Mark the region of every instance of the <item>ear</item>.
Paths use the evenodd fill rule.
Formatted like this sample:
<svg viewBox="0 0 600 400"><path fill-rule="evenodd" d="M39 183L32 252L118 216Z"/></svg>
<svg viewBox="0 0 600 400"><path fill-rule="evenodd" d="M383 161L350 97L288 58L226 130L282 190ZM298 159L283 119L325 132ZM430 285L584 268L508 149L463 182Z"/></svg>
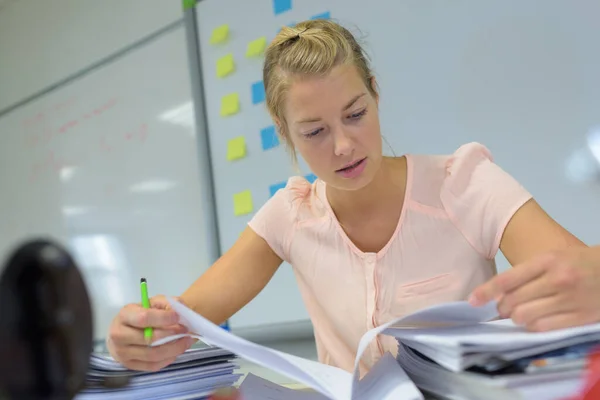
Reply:
<svg viewBox="0 0 600 400"><path fill-rule="evenodd" d="M276 128L276 133L282 138L286 135L283 135L283 125L282 121L278 118L276 117L272 117L273 121Z"/></svg>
<svg viewBox="0 0 600 400"><path fill-rule="evenodd" d="M377 88L377 82L375 77L373 75L370 80L371 87L373 91L375 94L375 99L378 106L379 104L379 92Z"/></svg>

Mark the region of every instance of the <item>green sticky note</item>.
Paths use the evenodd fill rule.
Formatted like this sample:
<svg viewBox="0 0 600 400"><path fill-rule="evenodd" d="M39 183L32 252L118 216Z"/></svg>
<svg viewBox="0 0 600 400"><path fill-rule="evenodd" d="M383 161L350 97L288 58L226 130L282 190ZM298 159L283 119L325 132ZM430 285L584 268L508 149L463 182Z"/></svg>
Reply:
<svg viewBox="0 0 600 400"><path fill-rule="evenodd" d="M222 117L233 115L239 112L240 105L239 104L239 97L238 93L232 93L222 97L221 102L221 115Z"/></svg>
<svg viewBox="0 0 600 400"><path fill-rule="evenodd" d="M256 57L262 55L266 47L267 43L266 37L264 36L259 38L248 43L247 47L246 56L247 57Z"/></svg>
<svg viewBox="0 0 600 400"><path fill-rule="evenodd" d="M224 42L228 39L229 35L229 25L227 24L223 24L213 30L210 39L210 44L219 44Z"/></svg>
<svg viewBox="0 0 600 400"><path fill-rule="evenodd" d="M237 216L245 215L251 213L253 210L253 205L251 192L250 190L246 190L235 194L233 199L234 203L234 215Z"/></svg>
<svg viewBox="0 0 600 400"><path fill-rule="evenodd" d="M240 159L246 157L246 147L244 135L228 140L227 155L227 160L232 161Z"/></svg>
<svg viewBox="0 0 600 400"><path fill-rule="evenodd" d="M216 67L218 78L222 78L234 72L235 68L234 58L232 52L218 59Z"/></svg>
<svg viewBox="0 0 600 400"><path fill-rule="evenodd" d="M196 0L183 0L183 8L184 10L195 7L196 3Z"/></svg>

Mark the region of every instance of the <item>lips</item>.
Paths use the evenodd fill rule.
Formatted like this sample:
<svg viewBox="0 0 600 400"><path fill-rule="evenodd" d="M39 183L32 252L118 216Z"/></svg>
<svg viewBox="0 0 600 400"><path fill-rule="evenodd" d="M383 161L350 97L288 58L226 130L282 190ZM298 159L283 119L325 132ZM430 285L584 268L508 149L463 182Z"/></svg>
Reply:
<svg viewBox="0 0 600 400"><path fill-rule="evenodd" d="M348 170L352 170L351 169L356 167L362 163L365 159L365 158L358 160L350 164L348 164L344 167L337 170L335 171L340 172Z"/></svg>

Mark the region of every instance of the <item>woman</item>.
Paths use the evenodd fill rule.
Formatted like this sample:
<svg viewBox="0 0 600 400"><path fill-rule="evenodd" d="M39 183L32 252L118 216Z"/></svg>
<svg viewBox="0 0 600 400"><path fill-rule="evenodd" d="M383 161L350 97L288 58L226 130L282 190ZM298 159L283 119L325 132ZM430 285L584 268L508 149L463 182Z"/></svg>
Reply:
<svg viewBox="0 0 600 400"><path fill-rule="evenodd" d="M502 315L515 317L529 329L551 329L599 320L597 314L584 309L576 292L581 281L568 276L574 269L565 264L556 277L549 266L567 249L586 249L585 245L550 218L521 185L494 163L488 149L477 143L466 144L448 156L408 155L384 158L378 114L379 94L375 79L363 51L349 31L331 21L317 20L283 28L265 53L264 78L267 106L281 137L295 155L297 150L319 178L312 184L299 177L292 178L254 216L236 243L180 297L181 301L215 323L224 322L258 294L284 260L293 266L301 292L313 323L320 362L352 371L357 345L365 331L400 316L437 303L467 299L474 290L473 303L499 299ZM152 348L145 345L142 327L153 325L156 339L185 331L174 312L169 310L163 297L153 298L153 309L145 311L138 305L126 305L113 321L108 338L108 350L122 364L135 370L157 370L169 364L193 343L187 339ZM363 375L386 350L396 354L396 341L382 336L365 352L360 365ZM515 268L515 274L496 275L494 258L499 248L512 265L534 263Z"/></svg>

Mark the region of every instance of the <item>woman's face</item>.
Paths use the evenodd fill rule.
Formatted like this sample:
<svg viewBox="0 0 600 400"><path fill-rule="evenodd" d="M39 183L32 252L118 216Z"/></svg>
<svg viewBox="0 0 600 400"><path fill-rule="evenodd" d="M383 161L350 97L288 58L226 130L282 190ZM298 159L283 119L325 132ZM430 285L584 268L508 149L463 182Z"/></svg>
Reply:
<svg viewBox="0 0 600 400"><path fill-rule="evenodd" d="M354 66L350 65L342 65L335 68L326 77L303 78L295 79L291 85L287 94L284 110L289 135L295 147L316 175L333 187L346 190L356 190L365 186L372 180L382 161L382 141L378 113L378 100L365 84Z"/></svg>

